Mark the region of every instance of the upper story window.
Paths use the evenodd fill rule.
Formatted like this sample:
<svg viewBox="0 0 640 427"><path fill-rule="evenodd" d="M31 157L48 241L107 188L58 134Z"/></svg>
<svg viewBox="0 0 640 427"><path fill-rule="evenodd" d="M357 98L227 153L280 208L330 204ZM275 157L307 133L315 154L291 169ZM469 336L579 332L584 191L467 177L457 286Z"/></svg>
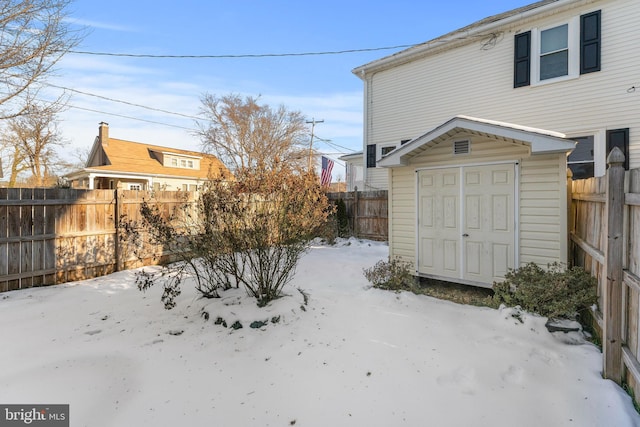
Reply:
<svg viewBox="0 0 640 427"><path fill-rule="evenodd" d="M544 80L569 75L569 25L566 24L540 31L539 56L539 80Z"/></svg>
<svg viewBox="0 0 640 427"><path fill-rule="evenodd" d="M595 11L549 27L535 29L522 33L516 34L514 48L514 87L519 87L539 84L578 77L583 74L600 71L601 11Z"/></svg>
<svg viewBox="0 0 640 427"><path fill-rule="evenodd" d="M169 157L165 157L165 166L168 166L176 168L199 169L200 164L198 159L194 160L195 159L182 158L178 156L173 156Z"/></svg>

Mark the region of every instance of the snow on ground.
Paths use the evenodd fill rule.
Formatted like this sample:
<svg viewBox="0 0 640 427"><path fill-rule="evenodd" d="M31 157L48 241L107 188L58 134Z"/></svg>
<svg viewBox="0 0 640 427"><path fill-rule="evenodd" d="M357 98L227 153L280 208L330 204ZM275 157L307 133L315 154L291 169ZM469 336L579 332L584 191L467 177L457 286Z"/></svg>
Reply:
<svg viewBox="0 0 640 427"><path fill-rule="evenodd" d="M544 318L523 314L522 322L513 317L513 309L497 310L465 306L407 293L394 293L371 288L361 272L388 256L386 244L352 239L333 246L315 245L301 261L294 281L286 287L287 296L260 310L241 290L227 292L221 300L199 299L192 288L186 285L175 309L166 312L160 302L160 285L143 294L134 285L134 271L121 272L101 278L52 287L16 291L0 295L0 403L70 403L71 426L513 426L640 426L640 419L627 395L612 382L601 378L602 355L591 343L568 344L547 333ZM248 327L255 320L268 322L258 330ZM229 327L237 319L245 326L235 331ZM215 324L218 317L224 319L228 328ZM298 287L308 295L307 306Z"/></svg>

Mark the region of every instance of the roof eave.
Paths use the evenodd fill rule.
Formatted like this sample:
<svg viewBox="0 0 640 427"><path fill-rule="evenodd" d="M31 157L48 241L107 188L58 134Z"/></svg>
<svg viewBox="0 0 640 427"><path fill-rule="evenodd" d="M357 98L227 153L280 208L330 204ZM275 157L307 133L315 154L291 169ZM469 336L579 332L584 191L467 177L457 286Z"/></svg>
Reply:
<svg viewBox="0 0 640 427"><path fill-rule="evenodd" d="M401 64L422 56L437 48L442 48L443 46L460 40L459 34L463 33L469 38L480 33L490 32L495 29L523 19L557 9L576 1L577 0L557 0L546 3L542 0L540 6L527 9L527 6L513 10L526 9L522 12L513 14L502 19L491 21L491 17L489 17L426 42L414 46L383 58L368 63L353 69L351 72L364 81L366 75L375 72ZM484 20L490 21L483 25L476 24Z"/></svg>
<svg viewBox="0 0 640 427"><path fill-rule="evenodd" d="M426 144L456 129L472 131L521 142L529 145L532 155L566 153L572 150L575 146L575 142L565 138L565 134L540 129L524 127L511 124L491 121L463 116L457 116L441 125L398 148L377 162L379 167L399 167L407 165L413 151Z"/></svg>

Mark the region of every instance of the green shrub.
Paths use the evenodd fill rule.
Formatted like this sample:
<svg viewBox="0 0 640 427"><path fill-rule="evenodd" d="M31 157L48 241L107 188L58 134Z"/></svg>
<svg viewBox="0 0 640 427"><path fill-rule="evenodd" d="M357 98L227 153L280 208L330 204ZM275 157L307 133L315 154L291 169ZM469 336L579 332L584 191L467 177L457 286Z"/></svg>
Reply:
<svg viewBox="0 0 640 427"><path fill-rule="evenodd" d="M335 213L337 225L337 233L339 237L348 237L350 234L346 205L343 199L339 199L335 202L336 208Z"/></svg>
<svg viewBox="0 0 640 427"><path fill-rule="evenodd" d="M498 304L504 304L508 306L519 306L528 311L552 318L575 318L578 312L597 302L596 291L596 279L579 267L565 268L559 263L550 264L546 270L534 263L530 263L515 270L510 270L505 276L505 282L493 283L494 301Z"/></svg>
<svg viewBox="0 0 640 427"><path fill-rule="evenodd" d="M411 290L413 287L414 279L409 268L409 264L396 258L392 259L390 257L388 261L379 260L372 268L363 270L364 274L367 279L374 287L387 290Z"/></svg>

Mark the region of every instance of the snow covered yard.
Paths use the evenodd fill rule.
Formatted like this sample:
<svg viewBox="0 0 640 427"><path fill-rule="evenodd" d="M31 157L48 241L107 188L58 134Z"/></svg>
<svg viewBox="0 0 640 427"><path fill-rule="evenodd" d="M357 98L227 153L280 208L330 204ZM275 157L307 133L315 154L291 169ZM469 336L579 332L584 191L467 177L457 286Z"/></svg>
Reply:
<svg viewBox="0 0 640 427"><path fill-rule="evenodd" d="M613 383L601 378L601 353L590 343L567 344L548 333L544 325L546 319L524 314L522 323L510 315L514 311L469 307L407 293L394 293L370 288L361 270L388 256L385 244L352 239L335 246L315 246L302 259L293 283L286 287L287 296L260 310L241 290L225 293L222 300L199 299L190 285L185 285L176 308L167 312L160 302L160 285L143 294L135 287L133 270L87 281L0 294L0 403L69 403L71 426L513 426L640 426L640 419L627 395ZM267 321L261 328L250 328L252 321ZM238 319L244 328L235 330L229 327ZM221 317L228 327L215 323Z"/></svg>

